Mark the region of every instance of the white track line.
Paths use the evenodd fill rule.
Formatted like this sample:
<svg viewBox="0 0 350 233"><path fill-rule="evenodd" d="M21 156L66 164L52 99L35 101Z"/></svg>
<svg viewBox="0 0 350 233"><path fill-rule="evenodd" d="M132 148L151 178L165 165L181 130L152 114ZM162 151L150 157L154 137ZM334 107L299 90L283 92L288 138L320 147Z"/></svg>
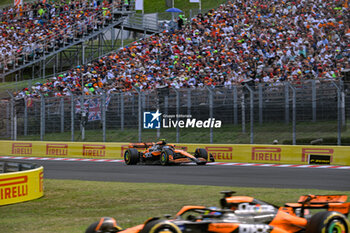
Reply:
<svg viewBox="0 0 350 233"><path fill-rule="evenodd" d="M74 161L85 162L124 162L124 160L120 160L104 159L89 159L71 158L55 158L49 157L51 158L41 157L18 157L4 156L0 156L0 159L8 159L27 160L34 160L53 161L65 161L70 162Z"/></svg>
<svg viewBox="0 0 350 233"><path fill-rule="evenodd" d="M281 164L266 164L244 163L233 163L215 162L211 162L206 165L217 166L229 166L262 167L270 167L291 168L314 168L333 169L350 170L350 166L346 166L326 165L303 165ZM27 160L31 160L52 161L63 161L72 162L76 161L81 162L102 162L119 163L124 162L124 160L106 159L93 159L71 158L55 158L49 157L51 158L41 157L20 157L4 156L0 156L0 159L8 159Z"/></svg>

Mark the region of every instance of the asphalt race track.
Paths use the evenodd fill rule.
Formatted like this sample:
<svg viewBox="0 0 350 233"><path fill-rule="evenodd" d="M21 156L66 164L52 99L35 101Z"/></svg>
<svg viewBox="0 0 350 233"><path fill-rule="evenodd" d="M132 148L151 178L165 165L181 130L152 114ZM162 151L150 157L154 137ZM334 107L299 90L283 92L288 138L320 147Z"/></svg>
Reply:
<svg viewBox="0 0 350 233"><path fill-rule="evenodd" d="M128 166L120 162L113 163L107 162L89 162L67 161L31 161L37 164L44 166L44 177L48 179L70 179L79 180L102 181L135 182L160 183L189 184L225 186L288 188L297 188L304 189L308 188L330 190L339 190L350 191L350 169L344 170L321 168L302 168L268 167L249 167L227 166L214 165L210 166L198 166L194 165L186 166L168 166L168 167L145 165L140 165Z"/></svg>

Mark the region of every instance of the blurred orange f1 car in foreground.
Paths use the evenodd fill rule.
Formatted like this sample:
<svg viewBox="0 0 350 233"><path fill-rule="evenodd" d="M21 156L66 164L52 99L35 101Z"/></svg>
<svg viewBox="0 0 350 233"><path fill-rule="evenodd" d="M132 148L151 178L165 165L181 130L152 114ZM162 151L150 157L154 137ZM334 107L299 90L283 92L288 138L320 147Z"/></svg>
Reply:
<svg viewBox="0 0 350 233"><path fill-rule="evenodd" d="M127 165L144 164L157 164L166 165L188 163L195 163L198 165L205 165L209 161L214 162L214 157L210 154L203 148L197 148L193 154L190 153L184 150L178 149L175 148L175 145L167 144L164 139L163 139L156 143L131 143L127 149L124 154L124 160ZM141 152L137 149L145 149Z"/></svg>
<svg viewBox="0 0 350 233"><path fill-rule="evenodd" d="M343 195L313 195L301 196L298 203L288 203L283 207L278 207L252 197L244 196L232 196L233 192L222 192L225 196L220 200L221 208L198 206L185 206L171 219L168 215L165 219L153 218L149 219L143 224L130 228L124 230L118 226L113 218L103 218L89 226L85 233L104 233L108 232L113 233L117 232L122 233L182 233L186 232L191 233L349 233L350 224L347 218L350 207L350 203L345 203L347 196ZM322 211L315 214L310 214L309 209L327 209L327 211Z"/></svg>

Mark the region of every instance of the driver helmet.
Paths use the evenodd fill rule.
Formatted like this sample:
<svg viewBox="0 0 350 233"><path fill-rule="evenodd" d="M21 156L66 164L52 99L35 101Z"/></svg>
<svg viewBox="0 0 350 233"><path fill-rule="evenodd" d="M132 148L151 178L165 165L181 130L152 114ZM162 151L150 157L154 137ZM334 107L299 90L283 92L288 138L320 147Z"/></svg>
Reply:
<svg viewBox="0 0 350 233"><path fill-rule="evenodd" d="M160 145L162 145L163 146L167 144L165 140L166 139L161 139L155 144Z"/></svg>
<svg viewBox="0 0 350 233"><path fill-rule="evenodd" d="M219 212L218 213L219 208L215 207L209 207L207 211L206 210L205 214L218 215L222 214Z"/></svg>

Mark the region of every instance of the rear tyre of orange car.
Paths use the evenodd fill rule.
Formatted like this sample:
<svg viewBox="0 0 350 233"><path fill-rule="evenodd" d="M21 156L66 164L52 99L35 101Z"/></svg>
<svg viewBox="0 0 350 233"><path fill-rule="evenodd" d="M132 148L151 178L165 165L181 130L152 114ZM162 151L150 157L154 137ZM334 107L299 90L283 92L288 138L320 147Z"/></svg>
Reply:
<svg viewBox="0 0 350 233"><path fill-rule="evenodd" d="M208 159L208 153L205 149L201 148L197 148L195 151L195 157L197 158L201 158L206 160L204 161L199 162L196 164L201 165L205 165L207 163Z"/></svg>
<svg viewBox="0 0 350 233"><path fill-rule="evenodd" d="M124 158L125 164L130 165L134 165L138 163L139 161L139 151L138 153L137 149L133 148L130 148L126 150L124 154Z"/></svg>
<svg viewBox="0 0 350 233"><path fill-rule="evenodd" d="M169 165L169 159L171 155L172 157L173 153L171 150L166 149L161 153L160 160L161 165L165 166L168 165Z"/></svg>
<svg viewBox="0 0 350 233"><path fill-rule="evenodd" d="M342 214L338 212L332 211L322 211L312 216L307 225L306 229L306 233L320 233L324 232L329 233L349 233L350 224L348 219Z"/></svg>
<svg viewBox="0 0 350 233"><path fill-rule="evenodd" d="M167 220L163 220L159 219L160 220L154 220L149 222L145 224L144 228L139 232L142 233L179 233L183 232L178 228L180 227L177 226L173 223Z"/></svg>

